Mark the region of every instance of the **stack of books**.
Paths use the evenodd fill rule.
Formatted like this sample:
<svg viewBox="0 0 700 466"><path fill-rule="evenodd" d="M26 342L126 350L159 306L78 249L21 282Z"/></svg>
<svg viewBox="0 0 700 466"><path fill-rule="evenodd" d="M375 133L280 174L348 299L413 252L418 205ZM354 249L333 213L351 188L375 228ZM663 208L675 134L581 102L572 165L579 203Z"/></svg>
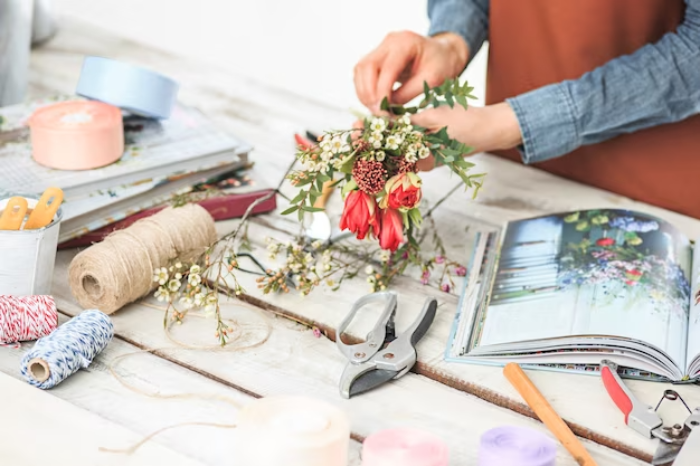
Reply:
<svg viewBox="0 0 700 466"><path fill-rule="evenodd" d="M64 192L63 216L58 243L75 243L76 239L125 221L137 214L147 212L195 189L202 189L203 183L240 177L240 171L248 165L248 155L253 147L221 130L197 110L180 104L176 105L169 119L160 121L133 116L124 116L125 152L120 160L106 167L83 171L54 170L40 165L33 160L26 122L35 110L41 106L76 97L54 97L0 109L0 158L2 165L0 172L0 198L15 194L38 194L49 186L60 187ZM244 186L250 183L236 183Z"/></svg>

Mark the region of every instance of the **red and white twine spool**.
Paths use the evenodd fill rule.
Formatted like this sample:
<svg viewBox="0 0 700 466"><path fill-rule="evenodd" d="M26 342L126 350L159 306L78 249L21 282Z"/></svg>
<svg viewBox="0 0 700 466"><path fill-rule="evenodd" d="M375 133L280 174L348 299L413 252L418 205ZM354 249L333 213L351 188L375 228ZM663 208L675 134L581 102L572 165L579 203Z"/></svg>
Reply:
<svg viewBox="0 0 700 466"><path fill-rule="evenodd" d="M10 296L0 295L0 343L7 344L35 340L50 334L57 328L58 316L54 299L50 296L39 295L33 296Z"/></svg>

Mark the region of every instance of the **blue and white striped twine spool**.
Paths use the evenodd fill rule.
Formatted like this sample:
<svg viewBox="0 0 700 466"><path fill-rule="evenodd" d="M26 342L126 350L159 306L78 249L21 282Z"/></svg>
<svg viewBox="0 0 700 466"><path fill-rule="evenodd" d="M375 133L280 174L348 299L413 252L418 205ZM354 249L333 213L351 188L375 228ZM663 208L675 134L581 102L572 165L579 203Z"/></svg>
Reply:
<svg viewBox="0 0 700 466"><path fill-rule="evenodd" d="M32 385L42 389L49 389L55 386L82 368L87 368L93 360L107 345L113 337L114 333L113 324L107 315L98 310L87 310L60 326L51 334L38 340L33 348L25 354L20 364L21 375Z"/></svg>

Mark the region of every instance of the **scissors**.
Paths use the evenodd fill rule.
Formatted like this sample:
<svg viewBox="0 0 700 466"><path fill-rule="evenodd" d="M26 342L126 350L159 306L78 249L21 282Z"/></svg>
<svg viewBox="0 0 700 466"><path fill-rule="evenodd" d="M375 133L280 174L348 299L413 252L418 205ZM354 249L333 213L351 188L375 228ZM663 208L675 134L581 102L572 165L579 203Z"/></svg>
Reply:
<svg viewBox="0 0 700 466"><path fill-rule="evenodd" d="M412 325L401 334L397 336L394 320L397 308L397 295L391 292L378 292L360 298L353 306L349 314L339 326L336 342L342 354L349 360L343 372L340 382L340 393L346 399L375 388L393 379L398 379L407 373L417 361L416 345L427 332L435 318L438 301L434 298L427 299L422 310ZM345 344L341 337L358 311L363 307L377 301L385 301L385 306L380 318L375 326L368 334L365 342L352 345Z"/></svg>
<svg viewBox="0 0 700 466"><path fill-rule="evenodd" d="M690 466L698 464L698 454L700 454L700 429L695 428L700 425L700 407L692 411L676 391L672 390L665 390L664 395L655 408L647 406L638 400L624 383L617 372L618 365L608 360L602 360L601 365L601 376L605 387L612 400L625 415L625 424L640 434L651 439L658 439L658 444L651 464L657 466ZM682 424L676 424L672 426L664 426L664 422L657 410L664 399L675 401L679 399L688 411L689 415Z"/></svg>

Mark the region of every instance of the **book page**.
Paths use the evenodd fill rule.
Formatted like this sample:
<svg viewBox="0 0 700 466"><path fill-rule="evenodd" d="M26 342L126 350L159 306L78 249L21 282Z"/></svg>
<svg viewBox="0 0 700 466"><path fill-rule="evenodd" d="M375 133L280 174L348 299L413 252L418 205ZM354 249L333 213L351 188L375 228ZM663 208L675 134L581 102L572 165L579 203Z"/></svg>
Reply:
<svg viewBox="0 0 700 466"><path fill-rule="evenodd" d="M681 369L685 367L689 298L690 243L675 227L657 218L629 211L607 209L584 211L554 215L509 223L504 233L492 292L480 334L476 341L477 346L579 335L607 335L635 339L651 344L666 352Z"/></svg>
<svg viewBox="0 0 700 466"><path fill-rule="evenodd" d="M688 346L687 353L689 364L694 359L700 358L700 261L699 257L700 251L700 242L696 240L693 248L694 252L693 256L692 285L692 296L690 300L689 325L688 332Z"/></svg>

